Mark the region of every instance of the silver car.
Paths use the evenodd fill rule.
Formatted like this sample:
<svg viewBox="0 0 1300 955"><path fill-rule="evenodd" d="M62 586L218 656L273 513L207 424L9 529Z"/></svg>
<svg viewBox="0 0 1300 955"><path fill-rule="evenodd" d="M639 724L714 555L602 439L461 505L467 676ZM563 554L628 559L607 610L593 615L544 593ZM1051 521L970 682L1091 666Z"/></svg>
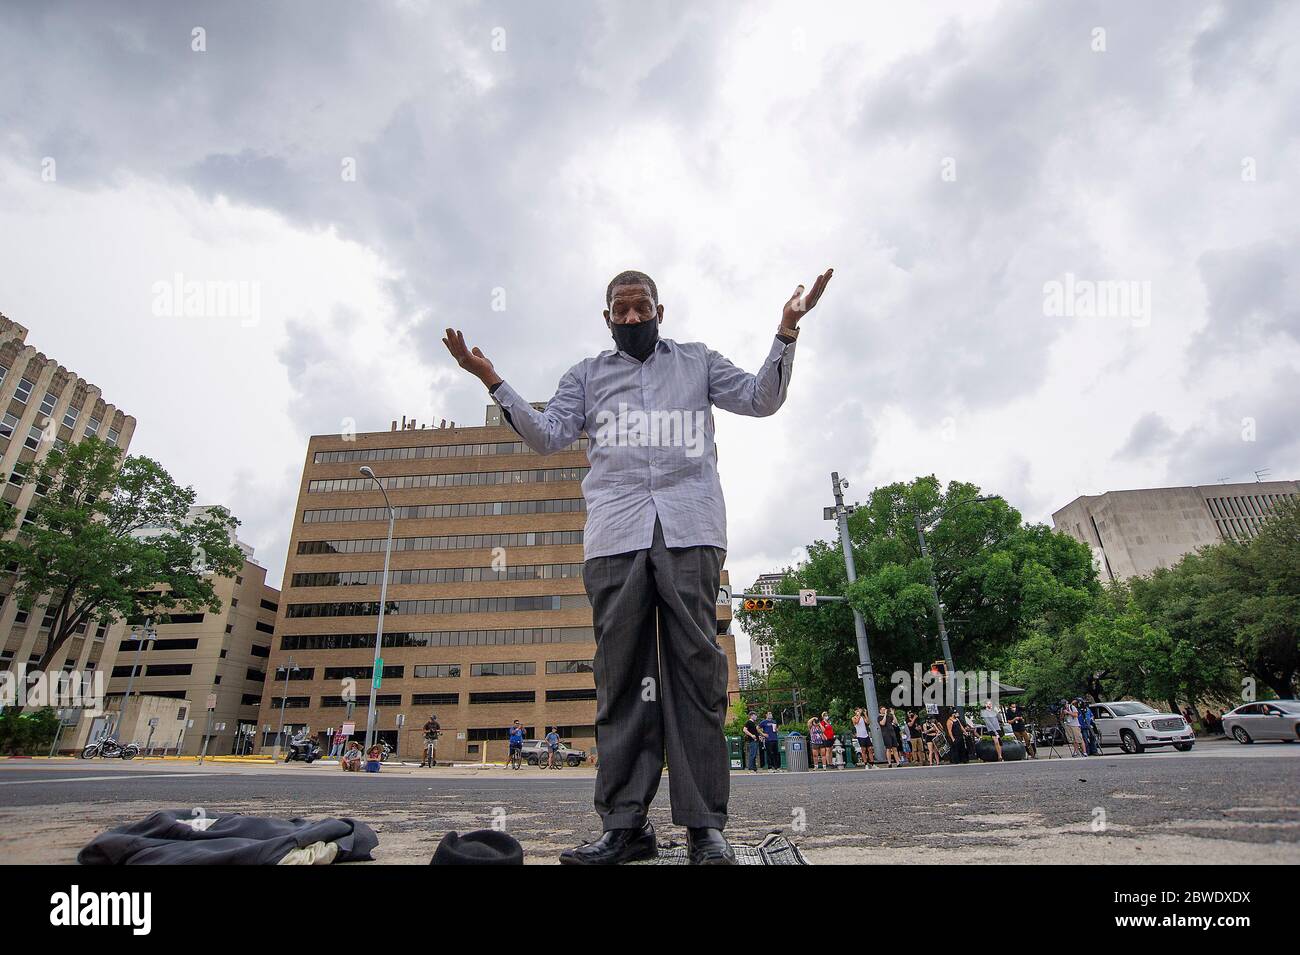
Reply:
<svg viewBox="0 0 1300 955"><path fill-rule="evenodd" d="M1280 740L1295 742L1300 736L1300 700L1272 700L1244 704L1225 714L1222 721L1224 732L1243 744L1249 744L1259 740Z"/></svg>

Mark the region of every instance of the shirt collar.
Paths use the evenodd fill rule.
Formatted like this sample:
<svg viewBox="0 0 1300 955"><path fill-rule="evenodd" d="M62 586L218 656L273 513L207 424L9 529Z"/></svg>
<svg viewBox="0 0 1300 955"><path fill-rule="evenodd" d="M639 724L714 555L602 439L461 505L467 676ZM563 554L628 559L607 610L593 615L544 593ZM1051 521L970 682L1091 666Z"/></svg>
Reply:
<svg viewBox="0 0 1300 955"><path fill-rule="evenodd" d="M616 357L620 357L630 362L637 364L643 364L643 363L618 349L609 349L599 353L597 357L603 359ZM676 350L677 344L673 340L660 337L656 342L655 349L653 354L657 354L661 351L670 352Z"/></svg>

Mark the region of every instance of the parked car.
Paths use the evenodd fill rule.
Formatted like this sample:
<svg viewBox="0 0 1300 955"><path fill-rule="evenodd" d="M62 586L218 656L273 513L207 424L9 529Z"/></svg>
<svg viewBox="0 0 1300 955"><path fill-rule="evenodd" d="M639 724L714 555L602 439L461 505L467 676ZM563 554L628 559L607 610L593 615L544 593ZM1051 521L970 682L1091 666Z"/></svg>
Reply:
<svg viewBox="0 0 1300 955"><path fill-rule="evenodd" d="M1096 729L1102 746L1118 746L1130 754L1140 753L1150 747L1171 746L1180 751L1190 751L1194 744L1194 732L1181 715L1156 711L1143 703L1135 701L1116 701L1091 704Z"/></svg>
<svg viewBox="0 0 1300 955"><path fill-rule="evenodd" d="M1224 733L1231 736L1241 744L1249 744L1259 740L1282 740L1295 743L1300 737L1300 700L1272 700L1244 704L1225 714L1222 721Z"/></svg>
<svg viewBox="0 0 1300 955"><path fill-rule="evenodd" d="M523 741L522 748L522 757L530 765L537 765L548 760L549 755L545 740L532 739ZM576 767L586 762L587 754L585 750L573 748L562 742L559 747L559 756L569 767Z"/></svg>

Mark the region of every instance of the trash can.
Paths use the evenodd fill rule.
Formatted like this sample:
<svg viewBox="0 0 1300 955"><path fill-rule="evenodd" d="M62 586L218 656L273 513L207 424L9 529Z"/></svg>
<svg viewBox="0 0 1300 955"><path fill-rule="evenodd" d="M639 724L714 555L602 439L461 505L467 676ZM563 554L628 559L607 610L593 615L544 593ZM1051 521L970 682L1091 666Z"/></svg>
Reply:
<svg viewBox="0 0 1300 955"><path fill-rule="evenodd" d="M805 738L797 732L790 732L785 738L785 762L787 771L808 771L808 753Z"/></svg>
<svg viewBox="0 0 1300 955"><path fill-rule="evenodd" d="M727 740L730 770L740 770L745 768L744 757L744 741L743 737L733 736L727 736Z"/></svg>

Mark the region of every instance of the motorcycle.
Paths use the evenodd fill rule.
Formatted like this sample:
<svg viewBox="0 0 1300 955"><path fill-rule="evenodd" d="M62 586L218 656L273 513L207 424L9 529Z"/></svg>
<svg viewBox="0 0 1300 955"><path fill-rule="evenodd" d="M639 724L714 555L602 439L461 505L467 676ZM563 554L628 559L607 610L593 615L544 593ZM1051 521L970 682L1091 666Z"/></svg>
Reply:
<svg viewBox="0 0 1300 955"><path fill-rule="evenodd" d="M131 759L140 754L141 750L138 744L132 743L124 745L119 744L117 740L110 736L106 736L86 746L80 754L80 758L87 759L98 757L109 758Z"/></svg>
<svg viewBox="0 0 1300 955"><path fill-rule="evenodd" d="M288 744L288 753L285 759L286 763L292 761L302 761L309 764L323 755L323 750L314 739L305 739L301 740L291 740Z"/></svg>

